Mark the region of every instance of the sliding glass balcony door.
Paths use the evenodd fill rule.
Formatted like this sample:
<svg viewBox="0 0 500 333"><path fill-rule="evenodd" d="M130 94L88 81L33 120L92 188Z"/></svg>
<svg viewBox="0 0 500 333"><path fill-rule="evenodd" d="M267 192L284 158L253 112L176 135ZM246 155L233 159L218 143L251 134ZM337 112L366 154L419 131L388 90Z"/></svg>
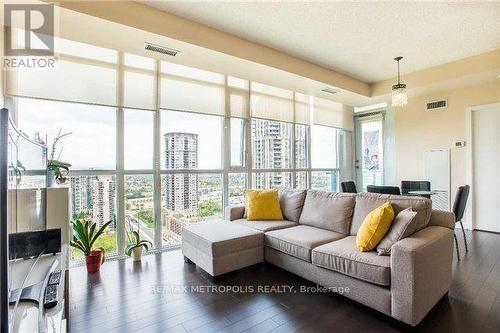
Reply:
<svg viewBox="0 0 500 333"><path fill-rule="evenodd" d="M356 135L356 158L355 162L356 176L356 183L359 190L366 190L367 185L384 185L384 162L383 139L383 126L384 120L382 112L374 115L359 116L355 117Z"/></svg>

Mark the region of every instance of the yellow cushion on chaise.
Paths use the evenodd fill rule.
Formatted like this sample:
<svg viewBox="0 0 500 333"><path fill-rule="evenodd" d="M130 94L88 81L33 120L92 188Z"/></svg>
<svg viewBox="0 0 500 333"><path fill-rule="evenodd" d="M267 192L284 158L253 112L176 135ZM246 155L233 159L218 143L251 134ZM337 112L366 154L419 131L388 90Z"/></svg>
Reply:
<svg viewBox="0 0 500 333"><path fill-rule="evenodd" d="M283 220L283 216L281 211L278 190L247 190L247 221L258 220Z"/></svg>
<svg viewBox="0 0 500 333"><path fill-rule="evenodd" d="M369 213L365 218L356 236L356 246L358 250L364 252L373 250L381 241L389 230L395 215L391 204L387 202Z"/></svg>

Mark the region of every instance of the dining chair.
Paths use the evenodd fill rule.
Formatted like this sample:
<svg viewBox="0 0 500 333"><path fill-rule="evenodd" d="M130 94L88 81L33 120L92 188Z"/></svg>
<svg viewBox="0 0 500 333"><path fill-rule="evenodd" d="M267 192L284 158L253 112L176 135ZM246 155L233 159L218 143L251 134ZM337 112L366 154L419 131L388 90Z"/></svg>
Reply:
<svg viewBox="0 0 500 333"><path fill-rule="evenodd" d="M346 182L341 182L341 192L346 193L357 193L356 185L355 185L354 181L344 181Z"/></svg>
<svg viewBox="0 0 500 333"><path fill-rule="evenodd" d="M402 195L407 195L411 191L430 191L431 189L431 183L428 181L402 181L401 184L401 191ZM430 195L422 195L422 197L425 197L430 199Z"/></svg>
<svg viewBox="0 0 500 333"><path fill-rule="evenodd" d="M396 186L384 186L368 185L367 188L367 192L373 193L390 194L397 195L401 195L400 188Z"/></svg>
<svg viewBox="0 0 500 333"><path fill-rule="evenodd" d="M462 221L467 202L468 197L470 189L470 185L463 185L465 186L460 186L457 190L453 207L453 211L455 216L456 223L460 223L463 235L466 253L468 252L468 248L466 236L463 225ZM460 261L460 256L458 242L456 235L454 231L455 245L456 245L457 257Z"/></svg>

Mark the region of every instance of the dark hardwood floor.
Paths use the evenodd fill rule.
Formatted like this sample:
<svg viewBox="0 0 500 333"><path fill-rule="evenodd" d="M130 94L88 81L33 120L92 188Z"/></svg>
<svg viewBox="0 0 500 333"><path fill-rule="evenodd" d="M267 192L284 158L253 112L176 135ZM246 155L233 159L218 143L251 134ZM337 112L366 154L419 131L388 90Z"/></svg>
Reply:
<svg viewBox="0 0 500 333"><path fill-rule="evenodd" d="M257 286L294 286L296 291L301 286L315 286L309 282L269 264L249 268L228 274L218 285L212 284L203 277L194 265L184 264L180 250L144 256L141 264L133 263L130 259L106 262L99 273L87 275L85 267L72 268L70 274L70 332L218 332L290 332L294 331L307 332L388 332L409 329L398 322L336 294L280 292L270 293L257 292ZM455 260L453 265L454 275L453 284L448 297L441 300L415 330L423 332L500 332L500 235L483 232L468 232L469 253L464 255L463 241L460 241L462 261ZM207 288L218 286L225 291L190 290L199 286Z"/></svg>

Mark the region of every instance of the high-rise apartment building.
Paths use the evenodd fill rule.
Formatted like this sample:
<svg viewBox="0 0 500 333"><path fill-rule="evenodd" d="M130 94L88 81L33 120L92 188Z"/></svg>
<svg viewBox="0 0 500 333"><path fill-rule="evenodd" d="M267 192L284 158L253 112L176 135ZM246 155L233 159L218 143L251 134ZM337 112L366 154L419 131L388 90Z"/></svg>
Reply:
<svg viewBox="0 0 500 333"><path fill-rule="evenodd" d="M178 212L191 213L196 212L198 205L198 176L195 174L174 174L166 177L166 209ZM164 135L165 145L165 169L196 169L198 166L198 135L190 133L176 133L167 133Z"/></svg>
<svg viewBox="0 0 500 333"><path fill-rule="evenodd" d="M295 125L295 168L308 168L308 148L307 143L309 132L309 126L303 125ZM296 172L296 182L295 186L298 188L307 188L307 172Z"/></svg>
<svg viewBox="0 0 500 333"><path fill-rule="evenodd" d="M253 165L254 169L273 169L290 168L292 159L291 152L291 143L293 126L287 123L258 119L252 119L252 145ZM282 172L264 173L255 173L253 186L257 188L267 188L283 186L290 187L291 185L289 176Z"/></svg>
<svg viewBox="0 0 500 333"><path fill-rule="evenodd" d="M73 217L79 213L85 213L95 222L100 226L109 221L114 221L107 230L115 230L115 203L116 184L113 176L99 175L101 176L72 176L70 180L72 211Z"/></svg>
<svg viewBox="0 0 500 333"><path fill-rule="evenodd" d="M180 240L182 226L188 221L190 217L196 214L198 207L198 174L172 174L165 177L165 191L164 195L166 198L164 206L165 210L162 218L164 222L163 235L164 244L177 244ZM164 134L165 146L165 168L170 170L174 169L196 169L198 166L198 134L171 132Z"/></svg>
<svg viewBox="0 0 500 333"><path fill-rule="evenodd" d="M112 176L98 176L92 183L92 196L93 194L92 217L99 227L110 220L114 222L109 226L109 230L114 230L115 226L115 196L116 184Z"/></svg>
<svg viewBox="0 0 500 333"><path fill-rule="evenodd" d="M75 216L75 214L82 212L91 214L92 208L92 179L96 179L96 176L71 176L70 179L71 193L72 211L72 215Z"/></svg>

